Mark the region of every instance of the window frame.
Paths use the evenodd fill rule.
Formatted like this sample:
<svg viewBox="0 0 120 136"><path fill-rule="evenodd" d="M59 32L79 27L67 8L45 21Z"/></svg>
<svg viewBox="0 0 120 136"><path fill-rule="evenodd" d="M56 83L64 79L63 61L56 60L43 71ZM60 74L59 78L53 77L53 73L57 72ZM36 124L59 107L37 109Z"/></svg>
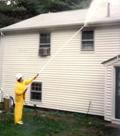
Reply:
<svg viewBox="0 0 120 136"><path fill-rule="evenodd" d="M95 47L95 31L93 30L84 30L82 31L81 32L81 51L94 51ZM89 32L92 31L93 33L93 39L88 39L90 38L86 39L88 38L84 39L83 38L83 32ZM91 49L89 49L85 48L83 42L92 42L92 46Z"/></svg>
<svg viewBox="0 0 120 136"><path fill-rule="evenodd" d="M33 81L30 87L30 99L31 101L35 101L42 102L42 89L43 91L42 86L43 86L42 82L37 81ZM32 88L32 84L34 83L40 83L41 86L41 90L39 91L33 91ZM32 93L37 93L41 95L41 97L38 101L38 99L32 99Z"/></svg>
<svg viewBox="0 0 120 136"><path fill-rule="evenodd" d="M40 50L48 49L49 50L48 52L49 52L47 55L44 56L50 56L51 55L51 33L50 32L39 32L39 56L43 57L43 55L40 53ZM41 36L42 34L46 34L48 36L49 35L49 42L41 42ZM47 38L46 38L47 39ZM46 41L47 41L47 40Z"/></svg>

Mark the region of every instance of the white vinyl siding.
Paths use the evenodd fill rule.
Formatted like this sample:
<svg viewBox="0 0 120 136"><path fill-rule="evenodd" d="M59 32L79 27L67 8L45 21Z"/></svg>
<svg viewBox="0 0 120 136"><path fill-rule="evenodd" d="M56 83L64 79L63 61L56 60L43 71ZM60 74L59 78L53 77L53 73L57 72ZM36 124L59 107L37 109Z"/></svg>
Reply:
<svg viewBox="0 0 120 136"><path fill-rule="evenodd" d="M95 47L94 52L84 52L80 51L80 43L81 45L80 37L81 35L79 34L63 49L61 53L56 56L50 64L46 67L37 80L43 83L42 91L42 102L34 102L30 101L30 89L28 90L27 95L26 104L31 105L36 104L41 107L71 111L78 112L87 113L90 101L91 103L89 114L98 115L104 116L104 67L101 63L105 60L116 55L118 52L119 45L120 45L118 41L119 39L120 30L116 27L109 27L107 28L101 28L95 29L95 41L94 45ZM30 33L12 34L5 37L4 44L7 48L5 51L4 63L3 68L3 87L9 94L13 95L14 93L13 87L15 83L15 77L16 73L22 73L26 77L30 77L34 75L40 71L40 70L47 62L52 56L46 58L42 58L38 56L39 44L39 33L35 33ZM77 29L63 29L59 30L55 30L51 32L51 52L53 56L56 51L60 48L65 45L66 41L70 39L77 30Z"/></svg>
<svg viewBox="0 0 120 136"><path fill-rule="evenodd" d="M2 66L3 60L2 62L3 58L3 49L1 35L0 37L0 87L1 89L2 77Z"/></svg>
<svg viewBox="0 0 120 136"><path fill-rule="evenodd" d="M105 116L104 114L105 120L112 121L116 121L115 116L115 91L116 93L115 87L116 83L115 79L116 81L115 72L115 67L118 66L120 67L120 62L116 60L112 61L106 65L105 66L106 75L105 76L105 89L104 87L105 91Z"/></svg>
<svg viewBox="0 0 120 136"><path fill-rule="evenodd" d="M114 118L114 112L115 108L114 110L115 102L114 103L115 99L115 74L114 67L114 63L113 61L109 63L108 62L108 66L104 66L105 71L104 86L104 114L105 120L112 121ZM100 47L99 45L99 50L101 47L101 59L103 58L107 58L103 60L105 60L109 59L118 55L119 55L120 49L120 28L119 26L117 27L113 27L110 29L105 29L107 30L105 34L104 32L103 38L100 38L99 36L99 41L101 41L101 43L105 46ZM100 35L102 34L101 32Z"/></svg>
<svg viewBox="0 0 120 136"><path fill-rule="evenodd" d="M113 78L114 80L113 71L113 66L108 66L110 67L105 68L106 75L105 76L105 89L104 87L105 91L105 98L104 103L105 101L104 109L105 111L104 116L105 120L112 121L112 117L113 119L112 115L113 105L112 106L113 100L113 95L114 91L113 87L114 89L113 84Z"/></svg>
<svg viewBox="0 0 120 136"><path fill-rule="evenodd" d="M2 77L2 73L3 59L3 55L4 51L3 48L3 44L2 40L3 42L3 37L0 36L0 101L1 103L2 96L3 96L1 91L2 87L2 80L3 82Z"/></svg>
<svg viewBox="0 0 120 136"><path fill-rule="evenodd" d="M0 38L0 87L1 89L1 85L2 77L1 79L2 75L2 53L1 55L2 51L1 46L2 48L1 36ZM1 90L0 92L0 103L1 101Z"/></svg>
<svg viewBox="0 0 120 136"><path fill-rule="evenodd" d="M1 36L0 37L0 81L1 81L2 71L2 53L1 55L2 51L2 47ZM0 83L0 88L1 86L1 82Z"/></svg>

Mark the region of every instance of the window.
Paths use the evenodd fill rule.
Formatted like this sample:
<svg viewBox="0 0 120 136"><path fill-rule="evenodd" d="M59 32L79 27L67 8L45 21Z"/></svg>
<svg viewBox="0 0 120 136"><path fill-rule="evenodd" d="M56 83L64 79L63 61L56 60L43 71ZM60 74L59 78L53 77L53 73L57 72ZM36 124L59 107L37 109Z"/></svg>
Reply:
<svg viewBox="0 0 120 136"><path fill-rule="evenodd" d="M82 31L82 45L81 49L84 51L93 51L94 49L94 31Z"/></svg>
<svg viewBox="0 0 120 136"><path fill-rule="evenodd" d="M37 100L41 101L42 95L42 83L40 82L33 82L31 85L31 100Z"/></svg>
<svg viewBox="0 0 120 136"><path fill-rule="evenodd" d="M40 36L40 42L39 55L42 56L50 56L50 33L41 33Z"/></svg>

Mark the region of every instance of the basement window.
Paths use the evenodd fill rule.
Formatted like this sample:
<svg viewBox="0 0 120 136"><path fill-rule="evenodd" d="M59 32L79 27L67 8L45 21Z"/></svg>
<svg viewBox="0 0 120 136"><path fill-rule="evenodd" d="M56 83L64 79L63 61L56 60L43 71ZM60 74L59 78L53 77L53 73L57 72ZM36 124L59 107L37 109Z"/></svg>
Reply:
<svg viewBox="0 0 120 136"><path fill-rule="evenodd" d="M50 39L51 35L50 33L40 33L40 39L39 52L39 56L45 57L46 56L50 56L50 41L51 43Z"/></svg>
<svg viewBox="0 0 120 136"><path fill-rule="evenodd" d="M33 82L31 85L31 100L34 100L41 101L42 97L42 83L40 82Z"/></svg>
<svg viewBox="0 0 120 136"><path fill-rule="evenodd" d="M81 50L84 51L93 51L94 49L94 31L82 31L82 45Z"/></svg>

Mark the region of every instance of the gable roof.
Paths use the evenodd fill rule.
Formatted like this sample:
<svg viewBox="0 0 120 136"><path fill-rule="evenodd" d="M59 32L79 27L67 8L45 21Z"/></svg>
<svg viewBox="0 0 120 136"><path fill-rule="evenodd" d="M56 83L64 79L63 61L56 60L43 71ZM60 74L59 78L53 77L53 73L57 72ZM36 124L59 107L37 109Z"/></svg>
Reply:
<svg viewBox="0 0 120 136"><path fill-rule="evenodd" d="M6 31L23 30L31 29L46 28L59 27L66 26L83 25L87 18L88 23L92 25L98 24L102 25L101 24L105 25L106 24L115 23L120 24L120 2L116 4L112 3L110 4L112 4L110 8L110 15L111 16L107 17L107 9L106 0L102 0L101 4L97 7L93 7L92 11L90 7L90 9L84 9L76 10L66 11L54 13L49 13L41 14L37 16L31 18L20 22L6 27L0 29L0 31Z"/></svg>
<svg viewBox="0 0 120 136"><path fill-rule="evenodd" d="M120 60L120 55L118 55L116 56L111 58L107 60L102 62L101 64L106 64L112 61L116 60Z"/></svg>
<svg viewBox="0 0 120 136"><path fill-rule="evenodd" d="M87 10L83 9L85 10L78 10L68 11L53 13L49 13L41 14L37 16L31 18L20 22L9 26L1 29L1 31L6 31L23 29L38 28L43 28L50 27L59 26L72 25L83 24L83 22L84 22L87 11Z"/></svg>

